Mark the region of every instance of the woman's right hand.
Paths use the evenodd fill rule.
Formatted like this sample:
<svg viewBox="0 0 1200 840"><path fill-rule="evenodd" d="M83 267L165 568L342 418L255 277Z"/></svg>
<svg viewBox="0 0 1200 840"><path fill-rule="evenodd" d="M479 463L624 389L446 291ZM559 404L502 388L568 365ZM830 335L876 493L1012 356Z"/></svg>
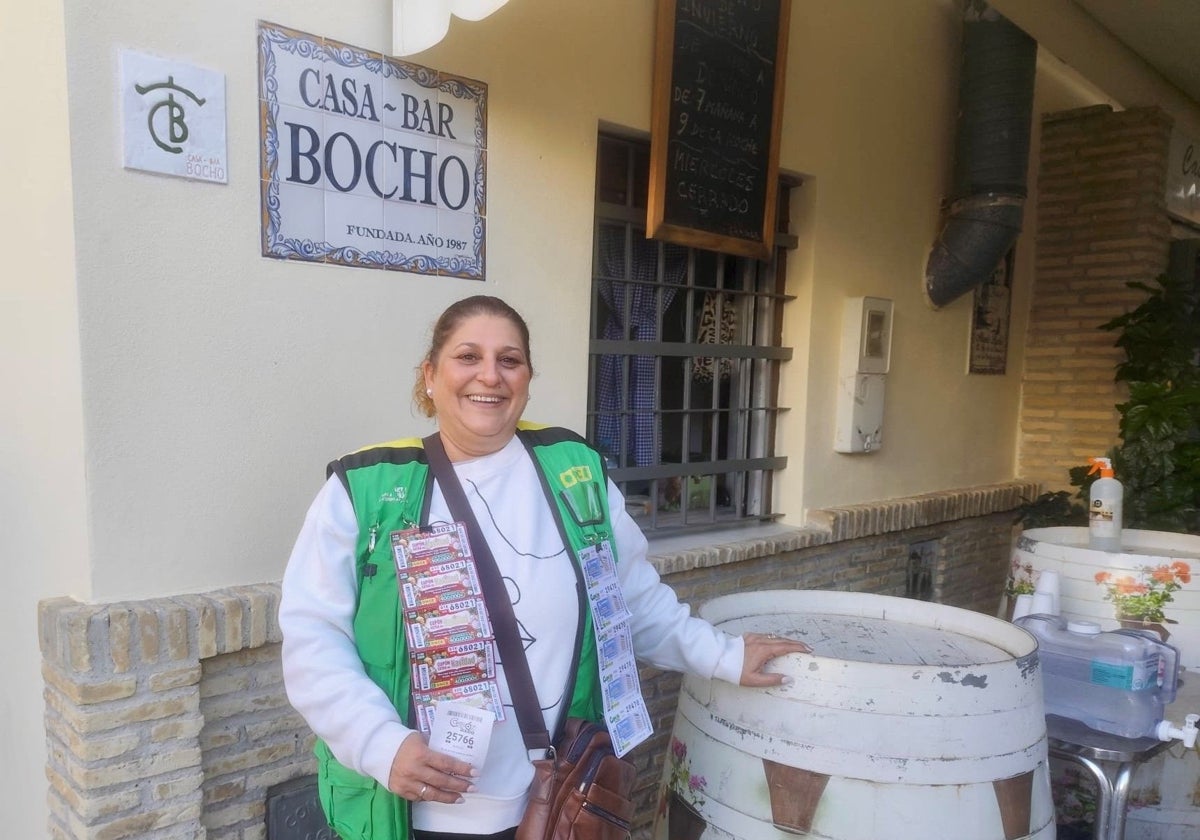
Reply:
<svg viewBox="0 0 1200 840"><path fill-rule="evenodd" d="M414 732L403 741L395 756L390 770L388 787L395 794L411 801L435 801L453 804L463 802L462 793L475 791L475 786L468 780L478 776L478 772L468 763L430 749L420 733Z"/></svg>

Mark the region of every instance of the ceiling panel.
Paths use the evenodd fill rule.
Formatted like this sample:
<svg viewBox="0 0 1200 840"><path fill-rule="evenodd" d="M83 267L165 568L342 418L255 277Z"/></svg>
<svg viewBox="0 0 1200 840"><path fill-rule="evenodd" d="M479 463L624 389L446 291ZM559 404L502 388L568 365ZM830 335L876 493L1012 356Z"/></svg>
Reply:
<svg viewBox="0 0 1200 840"><path fill-rule="evenodd" d="M1200 0L1073 0L1077 5L1158 71L1161 75L1195 101L1200 102Z"/></svg>

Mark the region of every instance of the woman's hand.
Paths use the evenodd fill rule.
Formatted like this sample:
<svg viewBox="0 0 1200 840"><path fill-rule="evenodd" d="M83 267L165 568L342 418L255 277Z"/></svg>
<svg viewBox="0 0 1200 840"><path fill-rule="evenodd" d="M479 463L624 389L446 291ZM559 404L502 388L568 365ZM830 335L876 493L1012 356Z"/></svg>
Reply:
<svg viewBox="0 0 1200 840"><path fill-rule="evenodd" d="M436 801L446 803L458 803L463 801L461 794L476 789L467 779L476 777L479 773L468 763L430 749L420 733L414 732L405 739L396 754L390 771L388 788L395 794L411 801Z"/></svg>
<svg viewBox="0 0 1200 840"><path fill-rule="evenodd" d="M739 684L748 687L767 687L780 685L785 682L784 675L776 673L766 673L761 670L769 661L779 656L791 653L809 653L812 649L805 643L769 634L748 633L743 635L744 649L744 662Z"/></svg>

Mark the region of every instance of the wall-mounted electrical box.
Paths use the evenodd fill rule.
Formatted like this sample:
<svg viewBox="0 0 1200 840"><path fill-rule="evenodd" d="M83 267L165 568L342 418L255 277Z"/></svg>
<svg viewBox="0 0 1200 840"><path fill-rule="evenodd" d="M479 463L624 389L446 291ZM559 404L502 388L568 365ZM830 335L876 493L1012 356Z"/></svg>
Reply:
<svg viewBox="0 0 1200 840"><path fill-rule="evenodd" d="M843 453L870 453L882 447L885 381L890 365L893 302L887 299L871 297L855 297L846 300L844 307L837 394L834 450Z"/></svg>

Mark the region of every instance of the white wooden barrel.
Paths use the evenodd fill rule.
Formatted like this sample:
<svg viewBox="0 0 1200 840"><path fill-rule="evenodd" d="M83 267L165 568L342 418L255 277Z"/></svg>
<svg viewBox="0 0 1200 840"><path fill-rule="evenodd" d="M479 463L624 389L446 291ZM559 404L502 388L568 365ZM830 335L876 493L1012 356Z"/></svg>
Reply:
<svg viewBox="0 0 1200 840"><path fill-rule="evenodd" d="M1104 600L1105 589L1094 580L1099 572L1136 577L1140 570L1181 562L1189 565L1193 579L1171 595L1173 600L1165 606L1167 641L1178 649L1184 668L1176 701L1166 709L1166 718L1180 725L1186 714L1200 713L1200 537L1194 535L1132 529L1123 530L1123 552L1107 552L1088 549L1087 527L1058 527L1026 530L1018 537L1013 558L1014 565L1032 568L1034 580L1041 571L1052 570L1059 574L1061 611L1065 617L1095 621L1107 630L1119 626L1112 603ZM1125 840L1194 840L1200 836L1200 808L1195 807L1200 786L1200 757L1177 746L1138 768L1133 776Z"/></svg>
<svg viewBox="0 0 1200 840"><path fill-rule="evenodd" d="M844 592L789 590L729 595L706 603L700 614L729 633L775 633L808 642L814 653L782 656L769 667L790 677L792 684L770 689L750 689L688 676L684 680L665 768L656 840L771 839L801 835L832 840L929 840L1011 840L1054 837L1041 680L1033 637L1020 628L979 613L908 599Z"/></svg>
<svg viewBox="0 0 1200 840"><path fill-rule="evenodd" d="M1195 750L1185 750L1179 743L1134 770L1130 788L1130 807L1127 813L1125 840L1195 840L1200 837L1200 810L1197 806L1197 797L1200 790L1200 759ZM1176 702L1166 708L1166 718L1180 724L1188 713L1200 713L1200 675L1194 675L1179 687Z"/></svg>
<svg viewBox="0 0 1200 840"><path fill-rule="evenodd" d="M1017 538L1013 561L1016 566L1033 568L1033 579L1043 570L1054 570L1059 574L1061 611L1066 617L1096 621L1106 630L1116 628L1118 624L1113 604L1104 600L1105 588L1095 580L1099 572L1110 572L1114 577L1126 576L1137 577L1142 568L1153 568L1180 562L1191 567L1193 578L1172 594L1172 601L1165 605L1165 614L1173 623L1165 625L1170 634L1168 641L1179 649L1181 665L1193 671L1200 671L1200 537L1177 533L1126 529L1123 533L1123 551L1119 553L1093 550L1087 547L1087 527L1056 527L1026 530Z"/></svg>

